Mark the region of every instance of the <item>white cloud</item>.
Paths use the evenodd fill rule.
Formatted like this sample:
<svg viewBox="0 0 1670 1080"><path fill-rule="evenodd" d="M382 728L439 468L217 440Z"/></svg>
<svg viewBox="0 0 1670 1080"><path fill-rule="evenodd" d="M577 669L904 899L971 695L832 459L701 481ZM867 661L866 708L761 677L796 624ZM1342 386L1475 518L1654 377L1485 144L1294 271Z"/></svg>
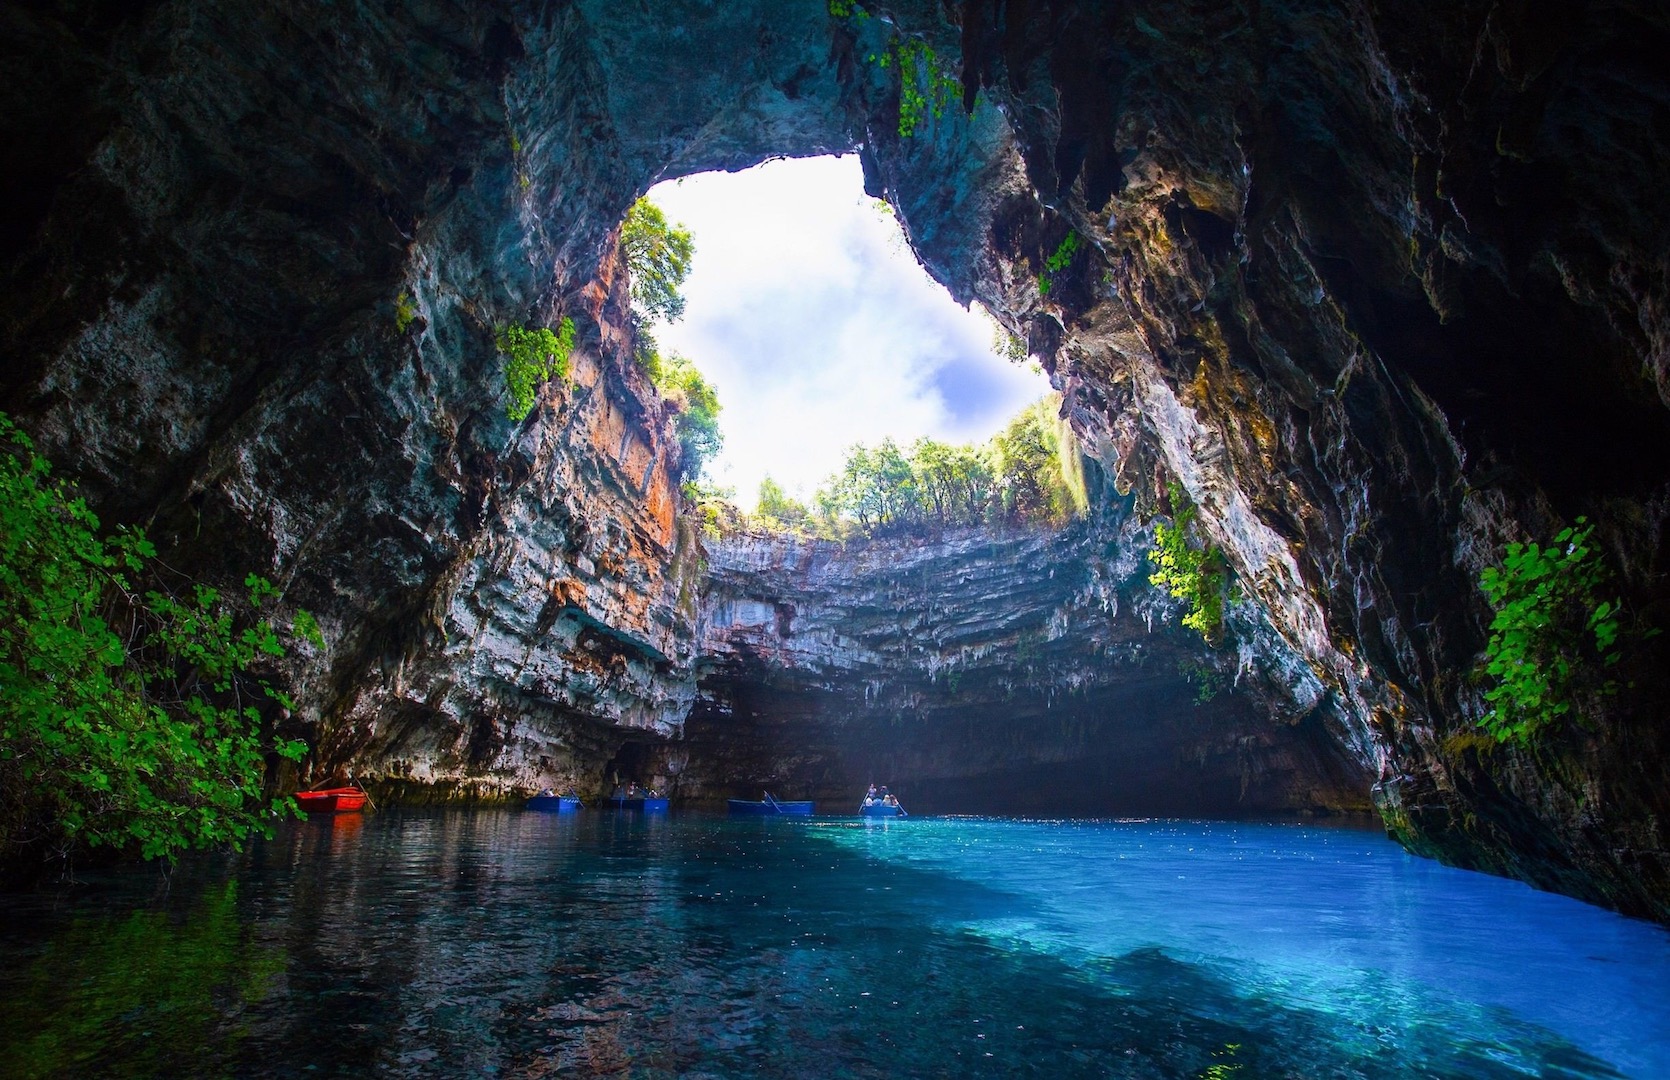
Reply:
<svg viewBox="0 0 1670 1080"><path fill-rule="evenodd" d="M761 478L768 474L804 497L841 464L847 446L891 436L905 444L923 434L951 441L983 440L1017 409L1049 390L1046 378L992 355L990 324L982 313L963 309L917 264L893 219L864 194L856 157L773 161L737 174L708 173L658 185L649 195L674 220L692 229L696 246L683 321L656 329L663 349L684 353L718 387L725 452L708 472L713 481L736 487L739 503L751 508Z"/></svg>

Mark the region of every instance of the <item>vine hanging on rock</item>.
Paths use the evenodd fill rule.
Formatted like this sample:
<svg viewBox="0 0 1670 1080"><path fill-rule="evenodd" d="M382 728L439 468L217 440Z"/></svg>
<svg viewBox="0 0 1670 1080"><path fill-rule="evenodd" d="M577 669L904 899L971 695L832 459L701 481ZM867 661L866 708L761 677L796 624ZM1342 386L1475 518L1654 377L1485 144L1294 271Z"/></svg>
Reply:
<svg viewBox="0 0 1670 1080"><path fill-rule="evenodd" d="M1153 568L1149 583L1188 603L1188 608L1181 621L1186 626L1199 632L1208 643L1215 645L1222 640L1225 600L1228 589L1228 568L1222 550L1215 545L1190 543L1190 527L1198 517L1198 510L1179 484L1172 483L1168 489L1173 512L1171 526L1159 521L1155 527L1155 546L1147 555Z"/></svg>
<svg viewBox="0 0 1670 1080"><path fill-rule="evenodd" d="M1583 696L1609 696L1617 692L1617 682L1602 673L1618 663L1624 643L1656 636L1658 630L1625 630L1621 600L1609 595L1611 575L1592 539L1594 526L1581 516L1548 544L1508 544L1501 566L1483 570L1479 582L1494 611L1483 669L1491 684L1483 694L1490 707L1478 724L1495 742L1529 743L1542 731L1574 713Z"/></svg>
<svg viewBox="0 0 1670 1080"><path fill-rule="evenodd" d="M520 422L531 412L536 400L536 390L542 382L553 379L566 379L574 343L575 327L572 319L564 316L556 333L547 328L532 329L514 325L501 328L495 336L495 344L504 361L503 371L508 394L507 415L512 422Z"/></svg>

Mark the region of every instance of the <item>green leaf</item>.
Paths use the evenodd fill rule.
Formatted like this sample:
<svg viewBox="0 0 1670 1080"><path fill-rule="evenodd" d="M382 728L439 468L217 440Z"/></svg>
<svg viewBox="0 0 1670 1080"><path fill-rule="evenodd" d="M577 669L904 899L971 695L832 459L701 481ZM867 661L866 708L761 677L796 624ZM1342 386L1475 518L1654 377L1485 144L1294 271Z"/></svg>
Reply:
<svg viewBox="0 0 1670 1080"><path fill-rule="evenodd" d="M157 564L155 549L138 529L99 536L97 519L66 487L53 481L48 464L31 453L6 416L0 416L0 479L0 728L0 852L12 854L19 835L29 835L51 849L106 846L152 858L219 843L239 843L260 825L268 811L260 796L267 748L298 758L300 743L271 744L257 709L233 707L260 686L250 667L260 657L282 654L281 638L267 622L252 623L208 583L186 583ZM244 580L253 606L278 595L269 582L253 574Z"/></svg>
<svg viewBox="0 0 1670 1080"><path fill-rule="evenodd" d="M321 649L325 648L325 643L322 631L314 615L304 609L298 609L292 624L292 633Z"/></svg>
<svg viewBox="0 0 1670 1080"><path fill-rule="evenodd" d="M1494 610L1482 671L1493 681L1483 695L1492 708L1479 722L1481 727L1500 741L1528 742L1551 725L1574 713L1576 695L1587 692L1610 693L1614 684L1597 676L1596 671L1617 662L1622 653L1616 647L1623 638L1620 600L1599 595L1610 575L1590 541L1594 528L1581 516L1573 526L1560 529L1549 546L1507 544L1501 566L1480 571L1480 587Z"/></svg>

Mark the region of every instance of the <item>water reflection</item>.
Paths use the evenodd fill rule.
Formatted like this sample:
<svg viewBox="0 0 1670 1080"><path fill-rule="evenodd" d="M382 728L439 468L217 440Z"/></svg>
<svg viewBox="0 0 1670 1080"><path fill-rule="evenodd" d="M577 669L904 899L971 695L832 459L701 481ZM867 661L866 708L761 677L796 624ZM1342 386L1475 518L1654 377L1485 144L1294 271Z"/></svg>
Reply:
<svg viewBox="0 0 1670 1080"><path fill-rule="evenodd" d="M335 842L350 843L357 839L364 826L365 818L361 813L318 814L309 818L308 823L311 828L328 836Z"/></svg>
<svg viewBox="0 0 1670 1080"><path fill-rule="evenodd" d="M1212 933L1248 933L1249 923L1146 940L1166 918L1219 919L1149 879L1154 904L1133 908L1105 829L1072 839L1013 822L977 828L597 814L386 812L360 821L299 822L243 859L185 866L161 898L141 875L119 876L57 911L7 901L11 932L0 946L5 1030L39 1032L5 1072L203 1075L822 1076L1296 1076L1618 1076L1611 1067L1514 1013L1409 995L1397 971L1328 985L1359 1000L1316 1000L1311 983L1242 952L1208 952ZM1375 907L1361 918L1394 923L1411 895L1377 888L1340 893L1340 903ZM1277 880L1240 865L1238 887L1280 896L1306 879L1299 859ZM1193 869L1234 875L1234 858L1214 855ZM1172 845L1158 825L1130 842ZM78 957L67 983L50 984L68 956ZM157 992L150 987L178 963L180 977ZM1322 945L1306 964L1327 965Z"/></svg>
<svg viewBox="0 0 1670 1080"><path fill-rule="evenodd" d="M56 922L49 935L26 943L21 956L8 947L8 971L0 983L0 1031L6 1032L4 1074L25 1077L85 1075L108 1071L130 1076L177 1074L207 1075L225 1071L247 1033L246 1010L274 990L286 964L282 950L251 940L248 923L238 914L238 884L230 881L203 890L196 901L181 906L164 899L160 908L117 914L86 913Z"/></svg>

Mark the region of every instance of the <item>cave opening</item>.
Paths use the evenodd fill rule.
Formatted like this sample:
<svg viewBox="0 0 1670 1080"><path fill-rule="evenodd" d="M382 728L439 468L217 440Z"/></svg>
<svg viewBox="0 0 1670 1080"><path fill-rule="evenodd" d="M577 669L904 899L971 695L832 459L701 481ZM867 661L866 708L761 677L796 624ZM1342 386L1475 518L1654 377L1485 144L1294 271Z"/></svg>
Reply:
<svg viewBox="0 0 1670 1080"><path fill-rule="evenodd" d="M840 805L870 783L891 784L924 812L1139 814L1365 813L1367 781L1316 723L1261 720L1250 698L1234 689L1240 660L1164 623L1150 607L1119 610L1148 585L1143 524L1071 432L1062 401L1022 343L977 304L959 305L918 258L891 205L867 194L857 158L776 159L733 173L694 174L647 191L667 230L689 229L694 248L676 319L634 308L640 352L687 356L719 390L726 452L699 467L691 498L728 504L723 527L705 535L698 695L670 738L630 739L601 768L606 791L634 781L696 806L764 791ZM972 455L1003 461L1017 416L1050 443L1038 507L1011 506L1007 489L972 515L935 516L921 445L957 441ZM899 444L895 482L915 486L885 522L849 500L858 445ZM798 518L766 505L771 484L780 503L801 503Z"/></svg>
<svg viewBox="0 0 1670 1080"><path fill-rule="evenodd" d="M1076 231L1039 225L1037 210L1013 205L992 226L991 241L1054 245L1056 256L1029 260L1005 293L978 284L991 266L949 273L905 236L911 191L875 180L876 162L851 155L732 160L729 172L694 172L645 190L620 224L636 361L652 375L688 361L718 394L725 449L710 460L682 458L684 494L703 533L695 699L669 716L670 730L633 738L582 772L607 792L634 781L694 806L775 793L840 805L870 783L892 784L926 812L1076 813L1359 814L1369 811L1368 778L1315 715L1266 712L1276 664L1211 647L1148 594L1147 522L1074 432L1069 408L1032 352L1051 355L1060 321L1040 300L1093 304L1086 259L1068 257ZM989 463L987 502L960 516L928 496L926 445ZM670 236L686 230L694 251L677 277L677 313L637 292L636 275L664 279L665 268L634 263L634 233L647 220ZM959 228L957 208L916 206L943 238ZM656 384L678 413L689 409L687 389ZM985 295L1014 317L1005 326L972 297ZM1034 444L1040 456L1025 466L1013 446Z"/></svg>
<svg viewBox="0 0 1670 1080"><path fill-rule="evenodd" d="M848 447L890 439L905 447L924 437L950 444L985 441L1018 411L1051 391L1048 377L1003 326L978 304L959 305L918 260L891 205L866 193L857 155L771 159L743 171L703 173L657 184L646 194L674 228L688 229L695 243L688 276L680 290L685 303L679 319L639 315L657 348L687 358L718 390L724 447L701 470L702 482L731 491L738 506L748 509L766 478L803 503L840 468Z"/></svg>

